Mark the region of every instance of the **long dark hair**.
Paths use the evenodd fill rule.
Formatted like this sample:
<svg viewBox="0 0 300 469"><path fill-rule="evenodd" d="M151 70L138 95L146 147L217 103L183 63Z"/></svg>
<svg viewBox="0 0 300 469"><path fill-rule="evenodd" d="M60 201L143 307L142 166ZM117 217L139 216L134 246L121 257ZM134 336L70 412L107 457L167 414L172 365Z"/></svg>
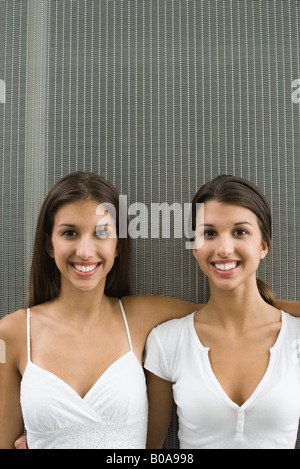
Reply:
<svg viewBox="0 0 300 469"><path fill-rule="evenodd" d="M213 200L223 203L241 206L251 210L257 217L259 226L261 230L262 236L269 249L271 248L272 228L272 220L270 207L267 199L260 189L253 183L245 179L230 175L220 175L211 181L203 185L194 196L192 203L192 228L195 232L197 209L197 204L204 203ZM258 278L257 285L260 294L266 302L272 305L274 304L274 294L270 287Z"/></svg>
<svg viewBox="0 0 300 469"><path fill-rule="evenodd" d="M52 187L45 199L40 211L37 223L30 276L28 307L46 302L58 296L60 289L60 273L53 259L48 254L46 248L46 238L51 239L55 215L59 208L65 204L82 200L91 199L101 203L110 203L115 207L116 221L116 228L118 239L118 255L111 270L107 275L104 293L108 296L119 298L128 295L130 291L129 280L129 274L131 251L131 241L129 236L119 238L119 214L128 222L127 214L122 212L122 207L119 208L119 194L115 187L105 179L94 173L77 171L64 176Z"/></svg>

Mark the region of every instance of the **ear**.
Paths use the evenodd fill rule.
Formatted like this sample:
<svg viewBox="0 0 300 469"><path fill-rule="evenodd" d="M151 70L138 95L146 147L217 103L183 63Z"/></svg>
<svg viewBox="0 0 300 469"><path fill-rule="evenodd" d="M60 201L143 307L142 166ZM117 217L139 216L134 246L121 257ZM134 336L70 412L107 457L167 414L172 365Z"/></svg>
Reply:
<svg viewBox="0 0 300 469"><path fill-rule="evenodd" d="M264 240L261 247L261 249L260 258L263 259L267 256L269 249L267 244Z"/></svg>
<svg viewBox="0 0 300 469"><path fill-rule="evenodd" d="M49 234L45 233L45 243L46 251L51 258L54 258L54 251L51 240L48 235Z"/></svg>
<svg viewBox="0 0 300 469"><path fill-rule="evenodd" d="M192 251L193 253L194 258L197 260L198 260L197 257L197 249L194 247ZM195 241L194 244L195 246Z"/></svg>

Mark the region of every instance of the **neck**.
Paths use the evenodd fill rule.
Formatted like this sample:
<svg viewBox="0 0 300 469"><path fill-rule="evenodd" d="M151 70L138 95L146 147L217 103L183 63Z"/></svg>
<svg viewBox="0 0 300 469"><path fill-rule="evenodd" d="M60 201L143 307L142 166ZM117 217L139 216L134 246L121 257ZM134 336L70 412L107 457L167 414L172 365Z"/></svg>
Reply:
<svg viewBox="0 0 300 469"><path fill-rule="evenodd" d="M70 288L62 283L58 297L53 300L56 304L57 311L60 315L73 322L79 323L83 320L85 324L90 321L97 320L99 316L99 312L104 310L109 302L109 298L104 293L104 285L102 289L99 285L96 291L81 291L77 289Z"/></svg>
<svg viewBox="0 0 300 469"><path fill-rule="evenodd" d="M227 328L231 327L237 330L242 330L253 324L263 323L270 315L270 310L271 306L264 301L259 292L256 285L243 285L234 290L221 290L211 286L210 291L211 293L210 298L207 304L207 312L209 315L210 321L213 321Z"/></svg>

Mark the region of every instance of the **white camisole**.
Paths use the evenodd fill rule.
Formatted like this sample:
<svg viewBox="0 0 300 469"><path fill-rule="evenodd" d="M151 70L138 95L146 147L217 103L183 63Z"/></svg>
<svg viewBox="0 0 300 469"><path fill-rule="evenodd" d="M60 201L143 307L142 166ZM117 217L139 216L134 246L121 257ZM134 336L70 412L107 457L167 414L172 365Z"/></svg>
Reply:
<svg viewBox="0 0 300 469"><path fill-rule="evenodd" d="M291 449L295 447L300 414L300 318L295 318L282 311L282 326L275 344L271 347L269 364L265 374L248 400L241 407L232 401L222 388L210 365L209 348L202 345L194 327L194 313L184 318L172 320L164 323L152 330L148 337L144 367L161 378L173 382L173 393L179 419L179 433L180 447L186 449L252 448L257 449Z"/></svg>
<svg viewBox="0 0 300 469"><path fill-rule="evenodd" d="M133 351L129 329L121 300L120 305L126 328L130 350L110 365L83 398L69 385L54 374L36 365L31 361L30 338L30 309L27 310L27 334L28 362L21 383L21 404L29 449L84 449L145 448L147 425L147 415L148 407L145 378L143 370Z"/></svg>

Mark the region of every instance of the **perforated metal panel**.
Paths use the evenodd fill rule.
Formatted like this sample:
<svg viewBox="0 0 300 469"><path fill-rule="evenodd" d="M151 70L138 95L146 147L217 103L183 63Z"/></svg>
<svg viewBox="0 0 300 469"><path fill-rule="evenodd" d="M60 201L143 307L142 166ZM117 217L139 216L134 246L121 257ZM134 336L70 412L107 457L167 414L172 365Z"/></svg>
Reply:
<svg viewBox="0 0 300 469"><path fill-rule="evenodd" d="M149 209L148 237L134 240L133 291L137 293L160 293L201 302L207 301L207 286L189 250L185 249L185 237L175 239L172 229L170 239L150 237L151 203L188 203L200 185L220 173L229 173L248 178L259 185L271 202L273 214L273 249L259 273L275 291L278 298L296 299L299 282L299 223L300 218L299 189L300 161L299 124L300 98L299 9L297 0L95 0L0 0L0 138L1 146L0 315L4 315L23 305L34 231L38 210L47 190L63 175L75 169L95 171L110 180L128 199L128 206L140 201Z"/></svg>

